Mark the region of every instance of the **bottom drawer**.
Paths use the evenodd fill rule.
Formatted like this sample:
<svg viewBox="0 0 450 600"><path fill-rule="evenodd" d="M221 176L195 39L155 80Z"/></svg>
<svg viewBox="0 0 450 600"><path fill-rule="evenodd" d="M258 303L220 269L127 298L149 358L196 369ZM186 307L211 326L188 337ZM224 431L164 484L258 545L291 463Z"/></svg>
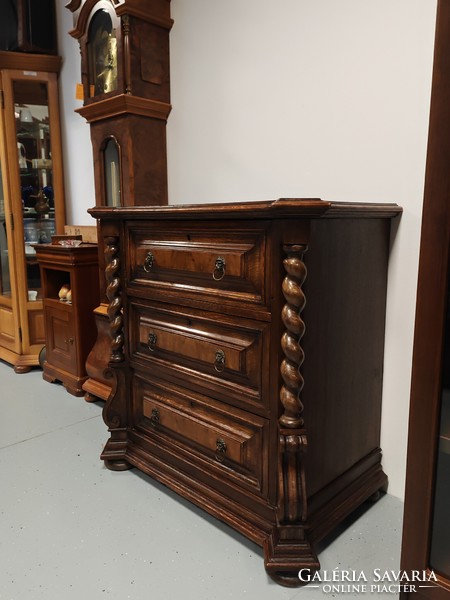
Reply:
<svg viewBox="0 0 450 600"><path fill-rule="evenodd" d="M199 467L213 479L208 479L210 484L215 476L221 484L226 479L230 482L263 495L267 494L268 421L262 418L211 399L198 393L183 388L175 384L153 378L134 376L134 391L135 413L141 415L137 429L145 432L145 436L158 447L158 451L167 449L169 454L189 466Z"/></svg>

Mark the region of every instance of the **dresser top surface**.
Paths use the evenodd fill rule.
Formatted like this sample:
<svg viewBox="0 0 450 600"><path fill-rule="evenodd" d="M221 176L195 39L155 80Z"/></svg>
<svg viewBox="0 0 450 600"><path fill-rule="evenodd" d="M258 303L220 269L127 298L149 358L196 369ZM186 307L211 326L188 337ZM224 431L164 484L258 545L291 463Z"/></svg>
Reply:
<svg viewBox="0 0 450 600"><path fill-rule="evenodd" d="M401 213L402 209L397 204L365 203L346 203L330 202L315 198L281 198L277 200L230 203L208 203L184 205L170 205L122 207L96 207L87 211L95 218L122 219L211 219L256 219L317 218L321 217L346 218L366 218L370 217L387 218L392 218Z"/></svg>

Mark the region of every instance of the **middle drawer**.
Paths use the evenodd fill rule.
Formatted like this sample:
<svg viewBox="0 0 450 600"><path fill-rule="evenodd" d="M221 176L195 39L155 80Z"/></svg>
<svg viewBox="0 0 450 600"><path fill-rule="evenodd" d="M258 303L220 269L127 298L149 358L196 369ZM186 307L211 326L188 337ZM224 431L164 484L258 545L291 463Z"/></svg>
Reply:
<svg viewBox="0 0 450 600"><path fill-rule="evenodd" d="M204 389L209 395L244 408L257 409L263 415L266 411L268 367L265 363L269 354L269 323L243 319L234 322L232 317L180 307L156 305L146 305L132 301L130 305L130 355L133 361L151 365L152 370L181 381L184 385L193 389Z"/></svg>

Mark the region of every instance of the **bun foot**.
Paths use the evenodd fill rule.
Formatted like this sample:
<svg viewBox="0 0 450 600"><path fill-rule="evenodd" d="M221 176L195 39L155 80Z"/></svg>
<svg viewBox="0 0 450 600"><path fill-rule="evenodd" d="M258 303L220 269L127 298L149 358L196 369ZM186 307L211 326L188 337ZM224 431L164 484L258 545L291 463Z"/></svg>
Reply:
<svg viewBox="0 0 450 600"><path fill-rule="evenodd" d="M31 367L30 366L22 365L18 365L14 366L14 372L17 374L23 374L27 373L31 371Z"/></svg>
<svg viewBox="0 0 450 600"><path fill-rule="evenodd" d="M132 469L134 467L124 460L113 460L105 459L104 462L105 466L110 470L115 471L123 471Z"/></svg>
<svg viewBox="0 0 450 600"><path fill-rule="evenodd" d="M100 398L94 395L89 392L86 392L84 395L84 399L87 403L91 403L96 402L101 399Z"/></svg>
<svg viewBox="0 0 450 600"><path fill-rule="evenodd" d="M277 583L286 587L299 587L308 583L314 573L320 569L320 564L315 553L310 544L306 539L298 540L291 540L283 541L278 539L274 540L272 535L264 542L265 567L267 574ZM298 575L302 570L306 576L303 579Z"/></svg>

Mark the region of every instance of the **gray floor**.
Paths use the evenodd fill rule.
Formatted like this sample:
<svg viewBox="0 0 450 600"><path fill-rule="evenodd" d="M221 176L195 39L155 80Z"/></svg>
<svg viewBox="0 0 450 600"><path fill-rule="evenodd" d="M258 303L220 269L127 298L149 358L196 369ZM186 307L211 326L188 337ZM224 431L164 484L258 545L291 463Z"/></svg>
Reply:
<svg viewBox="0 0 450 600"><path fill-rule="evenodd" d="M136 470L118 473L106 470L98 457L108 434L101 416L102 404L89 404L68 394L61 385L43 382L40 369L24 375L16 375L10 366L0 362L0 499L0 600L95 600L105 598L116 600L158 600L177 598L202 600L253 599L264 600L317 599L327 597L366 597L374 594L325 593L322 587L290 589L278 586L266 576L260 549ZM403 504L388 494L368 509L362 510L320 550L322 569L364 570L369 579L374 569L398 569Z"/></svg>

